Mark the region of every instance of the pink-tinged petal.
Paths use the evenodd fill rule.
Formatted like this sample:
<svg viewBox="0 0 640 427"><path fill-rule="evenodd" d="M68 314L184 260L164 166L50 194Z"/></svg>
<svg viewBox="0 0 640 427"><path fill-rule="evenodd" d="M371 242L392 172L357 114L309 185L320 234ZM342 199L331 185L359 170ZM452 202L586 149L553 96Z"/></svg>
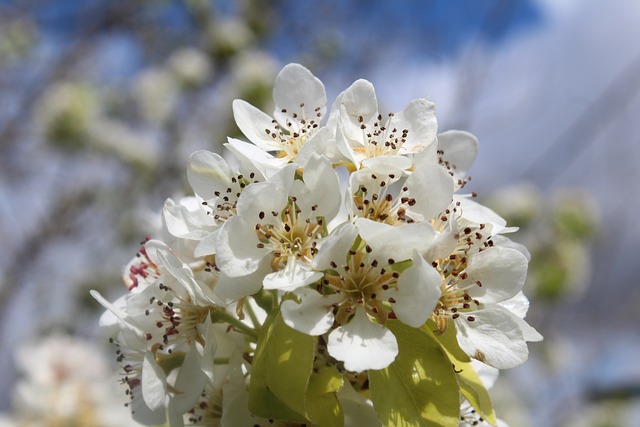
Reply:
<svg viewBox="0 0 640 427"><path fill-rule="evenodd" d="M438 140L438 149L443 152L442 157L444 160L454 167L453 172L455 178L464 178L476 158L478 151L478 141L475 136L467 132L455 130L451 130L442 133L437 136Z"/></svg>
<svg viewBox="0 0 640 427"><path fill-rule="evenodd" d="M394 361L398 353L398 344L394 335L385 327L370 321L364 310L357 310L350 322L336 329L329 334L328 341L328 353L338 360L343 362L346 370L354 372L360 372L370 369L384 369Z"/></svg>
<svg viewBox="0 0 640 427"><path fill-rule="evenodd" d="M440 287L442 280L439 274L432 266L425 262L417 251L414 251L413 258L413 265L409 268L402 272L396 287L385 292L384 298L393 297L396 301L393 305L393 309L398 319L404 323L415 328L422 326L427 320L435 307L441 295Z"/></svg>
<svg viewBox="0 0 640 427"><path fill-rule="evenodd" d="M445 172L443 168L437 165L432 165L425 164L417 166L414 172L410 175L405 184L411 193L411 197L415 199L415 204L406 210L412 216L424 221L428 221L434 218L446 209L452 201L454 190L454 185L450 175Z"/></svg>
<svg viewBox="0 0 640 427"><path fill-rule="evenodd" d="M284 291L292 291L320 280L324 274L314 271L312 271L309 266L291 257L290 257L284 269L266 275L262 282L265 289L276 289Z"/></svg>
<svg viewBox="0 0 640 427"><path fill-rule="evenodd" d="M215 197L215 191L223 191L230 186L232 172L223 158L217 154L205 150L201 150L193 153L190 158L187 170L187 175L188 181L194 192L205 200L209 200Z"/></svg>
<svg viewBox="0 0 640 427"><path fill-rule="evenodd" d="M528 357L528 348L519 324L520 318L498 305L491 305L484 309L473 312L473 321L466 320L468 316L462 315L454 320L457 331L457 338L461 348L470 356L498 369L508 369L524 363Z"/></svg>
<svg viewBox="0 0 640 427"><path fill-rule="evenodd" d="M525 281L527 272L527 259L518 251L514 249L501 247L493 247L472 255L469 260L466 270L467 278L460 286L480 281L480 285L473 285L468 290L468 294L484 303L495 303L507 300L521 291Z"/></svg>
<svg viewBox="0 0 640 427"><path fill-rule="evenodd" d="M237 99L233 101L233 112L234 118L238 127L249 140L262 150L267 151L277 151L281 149L281 145L274 141L273 133L278 133L274 126L273 119L263 112L245 101Z"/></svg>
<svg viewBox="0 0 640 427"><path fill-rule="evenodd" d="M287 300L282 303L281 310L284 322L291 328L303 333L313 336L318 336L328 331L332 326L334 321L333 308L332 304L340 301L341 297L337 295L324 296L312 289L306 288L300 288L295 293L301 301L299 303L293 300Z"/></svg>
<svg viewBox="0 0 640 427"><path fill-rule="evenodd" d="M312 120L319 123L326 112L326 95L323 83L304 67L298 64L288 64L279 72L274 85L273 96L275 104L274 116L279 123L296 132L305 126L300 122L304 119L307 123ZM288 121L293 126L287 126Z"/></svg>

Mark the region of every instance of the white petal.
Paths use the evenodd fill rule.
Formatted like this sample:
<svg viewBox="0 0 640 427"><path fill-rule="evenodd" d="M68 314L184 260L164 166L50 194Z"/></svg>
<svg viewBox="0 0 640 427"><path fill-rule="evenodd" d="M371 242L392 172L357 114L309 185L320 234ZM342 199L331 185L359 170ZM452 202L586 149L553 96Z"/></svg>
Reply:
<svg viewBox="0 0 640 427"><path fill-rule="evenodd" d="M233 112L234 118L238 127L249 140L262 150L267 151L276 151L281 149L281 145L273 140L271 136L271 132L277 132L272 121L271 117L245 101L237 99L233 101ZM270 132L268 135L266 131L267 128Z"/></svg>
<svg viewBox="0 0 640 427"><path fill-rule="evenodd" d="M182 415L194 406L204 387L207 377L201 369L201 355L195 345L191 345L186 354L175 381L174 388L176 391L172 399L173 409Z"/></svg>
<svg viewBox="0 0 640 427"><path fill-rule="evenodd" d="M284 269L266 275L263 281L263 285L265 289L278 289L284 291L291 291L318 281L323 277L323 273L312 271L309 266L297 260L290 258L287 263Z"/></svg>
<svg viewBox="0 0 640 427"><path fill-rule="evenodd" d="M355 82L343 92L339 96L336 102L340 112L340 122L348 140L352 142L351 146L358 142L362 145L364 135L360 127L361 123L373 125L373 121L377 120L378 110L378 105L374 87L369 81L361 79ZM360 122L359 117L364 119Z"/></svg>
<svg viewBox="0 0 640 427"><path fill-rule="evenodd" d="M391 258L396 262L411 258L413 249L416 249L420 254L424 253L430 249L434 239L435 233L430 223L411 223L399 226L393 226L363 218L357 218L355 222L360 235L366 243L370 245L373 250L371 256L386 261Z"/></svg>
<svg viewBox="0 0 640 427"><path fill-rule="evenodd" d="M320 123L321 117L316 116L319 112L322 117L325 113L327 100L324 86L321 81L317 78L307 69L301 65L297 64L287 64L280 72L276 78L274 86L273 96L275 104L274 118L282 125L286 125L287 121L292 122L291 130L297 132L303 125L299 122L302 118L307 122L313 120ZM292 117L295 112L297 119ZM282 112L283 108L286 112Z"/></svg>
<svg viewBox="0 0 640 427"><path fill-rule="evenodd" d="M523 245L519 243L515 242L511 240L507 237L502 235L497 235L492 237L493 241L496 246L512 248L517 250L523 254L529 263L531 260L531 255L528 249Z"/></svg>
<svg viewBox="0 0 640 427"><path fill-rule="evenodd" d="M441 295L440 287L442 280L437 271L430 265L425 262L417 251L414 251L413 260L413 266L403 271L398 281L396 288L392 289L385 293L384 297L392 296L397 302L393 305L394 312L399 320L406 324L415 328L422 326L427 320L435 307Z"/></svg>
<svg viewBox="0 0 640 427"><path fill-rule="evenodd" d="M166 381L166 377L163 371L156 362L152 353L148 351L145 355L143 362L141 380L142 394L144 401L149 408L153 411L164 407L166 403L167 392L166 389L167 385Z"/></svg>
<svg viewBox="0 0 640 427"><path fill-rule="evenodd" d="M331 268L331 262L333 261L340 264L345 262L349 250L353 245L358 233L356 227L351 222L345 222L332 231L328 236L321 240L318 246L318 251L311 264L315 270L323 271Z"/></svg>
<svg viewBox="0 0 640 427"><path fill-rule="evenodd" d="M462 215L462 219L477 224L486 224L490 226L492 236L507 230L506 221L495 212L487 207L480 204L466 197L454 197L454 201L460 203L460 208Z"/></svg>
<svg viewBox="0 0 640 427"><path fill-rule="evenodd" d="M410 102L403 111L394 115L389 122L387 126L388 129L396 128L400 130L406 129L409 131L406 140L399 151L402 154L419 152L430 146L435 154L437 126L437 121L435 113L435 105L425 99L417 99Z"/></svg>
<svg viewBox="0 0 640 427"><path fill-rule="evenodd" d="M468 290L468 294L484 303L493 303L503 301L512 297L522 290L527 275L527 259L518 251L514 249L501 247L493 247L472 255L469 260L466 270L468 277L467 282L475 282L479 280L483 286L473 286Z"/></svg>
<svg viewBox="0 0 640 427"><path fill-rule="evenodd" d="M269 252L265 249L257 248L258 240L254 230L250 225L245 223L240 217L234 217L224 223L218 234L218 238L216 244L216 264L224 273L231 277L236 277L245 276L254 272L258 269L260 262Z"/></svg>
<svg viewBox="0 0 640 427"><path fill-rule="evenodd" d="M415 205L411 206L407 209L408 213L418 213L422 220L428 221L440 214L451 203L454 190L453 182L450 175L445 172L443 168L438 165L421 164L417 166L415 171L410 175L405 184L409 190L411 195L416 201Z"/></svg>
<svg viewBox="0 0 640 427"><path fill-rule="evenodd" d="M230 186L232 173L225 160L218 154L203 150L200 150L193 153L190 158L187 170L187 175L188 181L194 192L204 199L209 200L215 197L214 191L222 191Z"/></svg>
<svg viewBox="0 0 640 427"><path fill-rule="evenodd" d="M510 298L499 303L502 306L521 318L524 319L526 315L529 308L529 301L522 291Z"/></svg>
<svg viewBox="0 0 640 427"><path fill-rule="evenodd" d="M520 318L498 305L492 305L480 310L473 312L474 321L468 321L462 316L454 320L457 331L458 342L463 350L470 356L499 369L508 369L524 363L528 357L528 348L518 323Z"/></svg>
<svg viewBox="0 0 640 427"><path fill-rule="evenodd" d="M344 423L345 427L356 427L360 426L375 427L382 427L376 411L371 401L359 393L354 390L352 385L347 381L341 389L337 393L338 399L343 409L344 415Z"/></svg>
<svg viewBox="0 0 640 427"><path fill-rule="evenodd" d="M209 255L216 254L216 243L218 236L219 229L215 231L210 233L204 238L200 241L194 250L194 257L203 257Z"/></svg>
<svg viewBox="0 0 640 427"><path fill-rule="evenodd" d="M244 168L248 170L257 170L261 176L271 176L275 170L279 170L284 165L288 163L288 159L274 157L265 151L254 145L229 137L225 147L234 154Z"/></svg>
<svg viewBox="0 0 640 427"><path fill-rule="evenodd" d="M441 157L455 167L453 171L455 178L464 178L476 158L478 151L478 141L475 136L467 132L455 130L451 130L438 135L438 149L445 153Z"/></svg>
<svg viewBox="0 0 640 427"><path fill-rule="evenodd" d="M258 265L255 272L245 275L236 277L232 277L226 274L224 269L221 270L216 284L214 290L215 295L227 304L249 295L253 295L261 289L264 276L271 271L269 258L265 257Z"/></svg>
<svg viewBox="0 0 640 427"><path fill-rule="evenodd" d="M374 169L381 168L391 170L405 170L410 169L413 165L413 161L409 157L398 155L392 156L382 156L365 159L362 160L362 166L370 169Z"/></svg>
<svg viewBox="0 0 640 427"><path fill-rule="evenodd" d="M214 358L217 348L217 342L216 335L214 331L214 327L210 316L207 316L204 323L203 330L203 335L205 339L205 345L203 349L200 364L200 368L204 374L208 377L211 382L214 382L215 377L214 376L215 369L214 362Z"/></svg>
<svg viewBox="0 0 640 427"><path fill-rule="evenodd" d="M287 300L282 303L281 307L281 311L284 322L291 328L303 333L314 336L320 335L328 331L333 324L334 318L332 304L341 300L341 296L337 295L324 296L312 289L306 288L297 289L295 293L300 299L300 304L293 300Z"/></svg>
<svg viewBox="0 0 640 427"><path fill-rule="evenodd" d="M304 184L300 189L303 191L295 195L297 198L297 202L303 213L312 217L324 217L329 221L338 211L341 200L340 187L340 182L338 177L332 166L326 158L314 154L304 166L304 171L303 176ZM312 206L317 208L312 212Z"/></svg>
<svg viewBox="0 0 640 427"><path fill-rule="evenodd" d="M357 310L354 316L349 323L336 329L330 333L328 341L328 353L338 360L343 361L346 371L360 372L370 369L383 369L393 362L398 353L398 345L395 336L386 328L369 320L364 310Z"/></svg>
<svg viewBox="0 0 640 427"><path fill-rule="evenodd" d="M294 162L303 166L314 153L325 157L333 164L339 163L342 160L346 160L345 156L340 151L338 148L335 136L335 129L331 129L325 126L321 128L308 140L304 144L300 149L297 154Z"/></svg>
<svg viewBox="0 0 640 427"><path fill-rule="evenodd" d="M104 307L112 313L120 321L122 326L134 333L139 339L143 339L146 334L136 325L132 323L128 315L123 309L124 307L120 306L116 306L112 304L108 301L98 292L94 290L90 290L90 295L100 303ZM113 320L108 318L108 322Z"/></svg>
<svg viewBox="0 0 640 427"><path fill-rule="evenodd" d="M185 239L201 240L209 234L206 228L210 228L214 224L206 225L197 220L196 214L191 213L186 207L175 203L172 199L167 199L162 212L164 221L169 232L173 236Z"/></svg>

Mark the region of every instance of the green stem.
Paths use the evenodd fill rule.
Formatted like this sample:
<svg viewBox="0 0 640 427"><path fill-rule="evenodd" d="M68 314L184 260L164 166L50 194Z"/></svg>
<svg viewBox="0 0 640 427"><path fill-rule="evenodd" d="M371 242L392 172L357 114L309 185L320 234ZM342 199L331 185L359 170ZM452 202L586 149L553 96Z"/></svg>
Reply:
<svg viewBox="0 0 640 427"><path fill-rule="evenodd" d="M237 330L245 334L255 342L258 338L258 334L256 330L245 324L238 319L232 316L227 313L220 311L216 311L211 313L211 318L214 323L227 323L233 326Z"/></svg>
<svg viewBox="0 0 640 427"><path fill-rule="evenodd" d="M260 322L257 317L254 310L249 302L248 301L245 305L246 311L250 318L253 325L254 325L254 329L259 330L260 330L261 326Z"/></svg>

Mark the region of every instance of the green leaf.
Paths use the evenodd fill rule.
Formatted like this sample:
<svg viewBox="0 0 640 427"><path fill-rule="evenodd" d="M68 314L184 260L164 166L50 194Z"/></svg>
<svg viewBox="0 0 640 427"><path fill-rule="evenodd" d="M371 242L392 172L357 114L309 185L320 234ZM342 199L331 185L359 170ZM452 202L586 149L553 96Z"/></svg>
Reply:
<svg viewBox="0 0 640 427"><path fill-rule="evenodd" d="M311 375L307 392L306 401L307 414L310 420L315 424L325 427L340 427L344 426L344 416L341 404L338 400L336 394L343 387L343 378L341 373L334 367L324 366Z"/></svg>
<svg viewBox="0 0 640 427"><path fill-rule="evenodd" d="M264 417L303 423L308 421L305 416L305 400L308 383L311 373L314 354L314 338L296 331L285 325L279 311L273 311L266 320L259 336L251 370L251 379L249 387L249 410L256 415Z"/></svg>
<svg viewBox="0 0 640 427"><path fill-rule="evenodd" d="M496 416L491 400L490 396L477 373L473 368L469 357L459 346L457 341L455 329L451 323L442 334L436 334L437 326L431 319L423 326L424 330L438 341L447 354L455 371L460 389L461 394L465 397L474 408L479 415L492 425L497 425Z"/></svg>
<svg viewBox="0 0 640 427"><path fill-rule="evenodd" d="M449 358L439 343L431 335L420 329L413 328L395 320L390 320L384 324L396 335L400 352L395 361L387 368L380 370L369 370L371 398L383 424L390 427L458 426L460 410L459 386Z"/></svg>

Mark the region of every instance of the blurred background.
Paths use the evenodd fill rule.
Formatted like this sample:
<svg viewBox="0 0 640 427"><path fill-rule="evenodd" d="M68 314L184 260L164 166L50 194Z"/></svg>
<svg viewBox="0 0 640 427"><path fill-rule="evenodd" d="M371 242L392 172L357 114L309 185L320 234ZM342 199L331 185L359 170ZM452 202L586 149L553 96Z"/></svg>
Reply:
<svg viewBox="0 0 640 427"><path fill-rule="evenodd" d="M301 62L325 83L330 100L357 78L367 78L375 84L383 111L399 111L413 98L427 97L435 103L441 131L455 128L470 131L479 138L481 146L469 189L520 229L512 238L527 245L533 255L525 293L532 299L528 321L545 336L544 342L530 344L530 362L504 373L492 391L499 416L513 426L640 426L640 288L637 278L640 190L640 3L634 0L473 0L383 1L133 0L0 0L0 384L0 426L133 426L117 383L113 351L96 330L101 307L88 296L88 289L97 289L112 300L124 293L121 268L134 255L141 240L156 229L164 199L189 193L185 172L189 154L198 148L220 152L227 136L239 136L231 114L231 100L240 97L269 112L274 75L288 62Z"/></svg>

